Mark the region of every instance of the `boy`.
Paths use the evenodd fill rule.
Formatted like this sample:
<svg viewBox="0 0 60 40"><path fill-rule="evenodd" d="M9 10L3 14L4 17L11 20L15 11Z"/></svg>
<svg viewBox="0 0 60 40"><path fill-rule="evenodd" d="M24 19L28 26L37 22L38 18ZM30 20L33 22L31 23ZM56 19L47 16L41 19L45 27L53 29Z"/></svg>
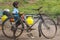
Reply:
<svg viewBox="0 0 60 40"><path fill-rule="evenodd" d="M16 0L14 3L13 1L13 6L14 8L12 13L13 13L15 21L19 18L19 14L18 5L19 4ZM32 34L33 33L26 34L30 37L33 38L34 38ZM20 23L19 20L16 24L17 27Z"/></svg>
<svg viewBox="0 0 60 40"><path fill-rule="evenodd" d="M14 1L16 2L13 2L13 6L14 8L12 13L13 13L15 21L19 18L19 13L18 6L19 2L18 1ZM17 27L20 23L19 20L16 24Z"/></svg>

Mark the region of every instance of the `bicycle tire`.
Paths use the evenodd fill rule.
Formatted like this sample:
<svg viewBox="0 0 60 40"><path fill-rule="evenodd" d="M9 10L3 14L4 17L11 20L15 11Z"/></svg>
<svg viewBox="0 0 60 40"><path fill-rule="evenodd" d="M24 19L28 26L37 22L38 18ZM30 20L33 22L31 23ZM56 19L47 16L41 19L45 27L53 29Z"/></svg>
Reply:
<svg viewBox="0 0 60 40"><path fill-rule="evenodd" d="M40 21L38 27L39 36L41 36L41 33L45 38L50 39L54 38L57 32L57 26L55 22L53 19L49 18L50 17L44 14L44 15L42 14L41 16L42 16L42 18L43 18L44 22ZM52 27L53 26L55 28L55 30L53 35L50 35L51 37L48 37L47 35L44 34L47 33L44 29L45 33L43 31L42 27L49 26L50 27L51 26ZM44 26L42 26L42 23ZM50 24L50 25L47 25ZM54 25L54 26L53 26ZM53 31L53 30L52 31Z"/></svg>
<svg viewBox="0 0 60 40"><path fill-rule="evenodd" d="M40 26L40 30L43 36L48 39L51 39L54 38L57 32L57 26L53 20L49 18L44 19L44 22L40 22L39 25ZM44 27L46 28L45 26L49 26L50 27L50 25L47 25L47 24L50 24L52 22L51 27L53 27L52 25L54 25L55 30L54 30L54 34L53 35L52 34L50 35L50 32L49 35L47 36L47 32L45 31L45 29L42 29ZM51 29L51 34L53 30ZM50 22L48 22L48 20L50 20ZM41 25L43 24L44 26ZM46 23L45 21L47 21ZM44 31L45 31L45 32ZM45 34L46 33L46 34Z"/></svg>
<svg viewBox="0 0 60 40"><path fill-rule="evenodd" d="M14 38L13 36L13 32L12 31L12 35L11 37L11 33L7 35L5 32L4 28L5 26L5 24L8 20L10 23L9 18L7 18L2 24L2 31L5 36L9 38ZM22 22L21 22L20 26L21 24L22 26L21 32L19 32L19 35L15 35L15 38L19 37L23 32L24 26ZM7 32L9 32L12 30L10 29L11 30ZM8 35L9 35L9 36L8 37Z"/></svg>

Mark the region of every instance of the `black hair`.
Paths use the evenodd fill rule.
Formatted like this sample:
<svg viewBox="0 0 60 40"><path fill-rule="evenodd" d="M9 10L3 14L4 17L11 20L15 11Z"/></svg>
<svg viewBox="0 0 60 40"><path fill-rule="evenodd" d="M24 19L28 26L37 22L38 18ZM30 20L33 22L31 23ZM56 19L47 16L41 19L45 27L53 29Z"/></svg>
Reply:
<svg viewBox="0 0 60 40"><path fill-rule="evenodd" d="M18 1L14 1L16 2L13 2L13 6L16 8L18 7L16 6L20 3Z"/></svg>

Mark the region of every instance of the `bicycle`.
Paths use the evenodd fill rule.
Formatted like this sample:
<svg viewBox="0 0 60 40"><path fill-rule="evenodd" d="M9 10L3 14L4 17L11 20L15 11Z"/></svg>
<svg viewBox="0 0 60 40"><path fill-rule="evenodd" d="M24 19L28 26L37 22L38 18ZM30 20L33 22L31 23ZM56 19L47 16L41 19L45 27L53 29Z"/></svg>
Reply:
<svg viewBox="0 0 60 40"><path fill-rule="evenodd" d="M32 27L39 21L39 25L38 26L39 37L41 36L41 34L46 38L48 39L53 38L54 38L57 32L57 25L55 24L55 22L46 15L44 14L40 14L40 9L41 9L41 7L37 9L32 9L32 10L37 10L39 12L38 14L36 14L38 16L37 18L39 19L33 25L30 26L28 24L26 24L26 22L24 22L21 20L21 18L18 18L17 21L14 22L10 22L10 19L11 17L5 20L4 22L2 23L2 31L5 36L9 38L14 38L14 40L18 37L21 36L21 35L25 29L24 29L24 23L25 23L26 26L29 26L26 30L28 31L28 30L31 30ZM20 22L20 25L19 26L16 26L16 24L14 24L18 21ZM7 28L5 33L5 28ZM52 29L49 28L52 27ZM44 18L45 16L46 18ZM50 33L47 32L50 32ZM52 34L49 34L52 33ZM6 24L8 24L6 25ZM46 27L44 28L44 27ZM10 28L8 29L8 28ZM53 29L53 28L55 28ZM50 31L50 30L52 30ZM9 30L9 31L8 30ZM12 33L12 34L11 34Z"/></svg>

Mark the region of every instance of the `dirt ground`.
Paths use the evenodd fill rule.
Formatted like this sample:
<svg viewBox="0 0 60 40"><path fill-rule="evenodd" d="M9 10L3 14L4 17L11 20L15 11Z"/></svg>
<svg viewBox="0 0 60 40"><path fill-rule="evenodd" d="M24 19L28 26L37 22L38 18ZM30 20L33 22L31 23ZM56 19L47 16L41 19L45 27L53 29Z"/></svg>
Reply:
<svg viewBox="0 0 60 40"><path fill-rule="evenodd" d="M37 27L37 25L33 26L36 28L37 29L33 31L32 32L35 38L33 38L33 39L28 37L26 34L28 32L23 33L18 39L19 40L60 40L60 27L58 25L57 28L58 28L56 36L52 39L47 39L43 36L39 37L38 34L37 28L35 27ZM0 40L12 40L14 39L10 39L4 36L4 33L3 35L2 30L0 30Z"/></svg>
<svg viewBox="0 0 60 40"><path fill-rule="evenodd" d="M56 36L52 39L47 39L42 35L40 38L38 35L38 30L37 32L38 28L37 29L38 25L39 22L37 23L32 27L36 29L37 30L34 30L31 32L35 38L31 39L33 38L29 38L26 34L28 33L24 31L24 33L18 38L16 39L21 40L60 40L60 26L58 24L57 28L57 32ZM14 39L10 39L4 36L4 33L3 35L2 30L0 30L0 40L12 40Z"/></svg>

